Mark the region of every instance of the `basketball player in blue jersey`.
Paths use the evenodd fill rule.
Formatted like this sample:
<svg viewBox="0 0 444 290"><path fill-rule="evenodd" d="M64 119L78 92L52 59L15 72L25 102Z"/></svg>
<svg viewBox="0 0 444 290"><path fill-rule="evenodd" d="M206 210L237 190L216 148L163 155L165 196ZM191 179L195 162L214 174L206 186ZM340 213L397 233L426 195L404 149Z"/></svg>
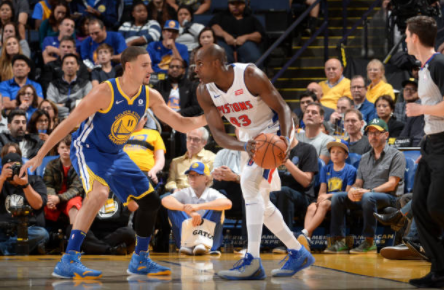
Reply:
<svg viewBox="0 0 444 290"><path fill-rule="evenodd" d="M157 264L149 258L148 246L153 229L157 212L161 204L158 194L154 191L147 178L122 149L149 106L158 118L176 130L186 132L207 125L204 116L189 118L183 117L169 108L159 93L147 87L152 71L151 60L146 50L138 47L129 47L122 53L121 61L124 72L121 78L111 79L94 88L79 104L75 110L51 134L36 156L22 167L23 172L29 168L36 169L53 146L73 130L79 123L83 122L78 130L74 133L71 148L71 157L72 163L82 180L86 197L73 226L66 251L54 269L53 276L63 278L86 279L97 279L102 276L102 272L85 267L80 261L80 248L84 238L97 213L107 199L110 188L124 204L138 209L135 219L136 247L126 273L140 275L167 275L171 273L170 269Z"/></svg>
<svg viewBox="0 0 444 290"><path fill-rule="evenodd" d="M288 254L286 263L280 268L272 271L272 276L290 276L314 263L314 258L297 240L291 230L287 227L279 210L270 202L269 195L270 191L280 190L280 180L276 169L270 170L265 170L253 162L255 147L254 138L261 133L271 133L279 135L289 146L293 136L293 128L290 109L262 71L253 64L234 63L228 66L224 64L225 56L224 50L216 44L198 50L195 60L196 67L195 71L202 82L197 90L197 98L204 111L209 126L216 142L223 147L229 149L243 151L241 161L241 186L246 207L246 218L248 237L248 249L245 257L230 270L217 272L220 277L233 280L251 280L262 279L266 276L260 260L260 246L263 223L288 247ZM222 120L221 115L240 130L239 140L227 134ZM297 167L288 159L285 165L292 174L296 174Z"/></svg>

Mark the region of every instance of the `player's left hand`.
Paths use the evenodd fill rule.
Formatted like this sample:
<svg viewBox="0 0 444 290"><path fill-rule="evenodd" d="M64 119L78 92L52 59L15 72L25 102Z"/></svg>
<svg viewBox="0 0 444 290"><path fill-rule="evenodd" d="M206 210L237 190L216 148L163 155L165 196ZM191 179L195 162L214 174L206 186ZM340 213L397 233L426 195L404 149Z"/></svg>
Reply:
<svg viewBox="0 0 444 290"><path fill-rule="evenodd" d="M248 152L249 158L253 159L255 157L256 147L256 141L254 140L249 140L247 141L246 150L247 154Z"/></svg>
<svg viewBox="0 0 444 290"><path fill-rule="evenodd" d="M284 164L288 159L290 154L291 147L290 145L291 145L288 140L285 136L279 136L281 140L283 140L285 143L287 147L285 159L283 161Z"/></svg>
<svg viewBox="0 0 444 290"><path fill-rule="evenodd" d="M413 103L407 103L406 106L406 113L407 117L413 117L423 115L422 109L422 105L421 104Z"/></svg>

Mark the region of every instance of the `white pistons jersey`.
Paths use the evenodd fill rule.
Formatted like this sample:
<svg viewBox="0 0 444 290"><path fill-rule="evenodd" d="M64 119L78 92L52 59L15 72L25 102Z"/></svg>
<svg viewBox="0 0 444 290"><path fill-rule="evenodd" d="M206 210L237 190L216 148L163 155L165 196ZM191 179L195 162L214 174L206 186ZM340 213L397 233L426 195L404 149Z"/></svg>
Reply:
<svg viewBox="0 0 444 290"><path fill-rule="evenodd" d="M234 80L232 86L225 92L219 89L213 82L206 85L211 98L218 110L229 122L240 130L240 141L246 141L255 137L261 133L276 133L279 129L279 121L277 113L272 110L260 97L252 95L248 90L245 84L244 77L245 70L249 64L237 63L232 64L234 75Z"/></svg>

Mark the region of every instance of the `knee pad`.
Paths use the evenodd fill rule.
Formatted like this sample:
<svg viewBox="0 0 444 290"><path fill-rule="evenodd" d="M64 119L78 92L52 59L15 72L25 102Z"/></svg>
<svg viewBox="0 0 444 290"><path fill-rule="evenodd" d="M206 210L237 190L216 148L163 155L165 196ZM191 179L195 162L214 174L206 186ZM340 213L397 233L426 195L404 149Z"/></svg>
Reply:
<svg viewBox="0 0 444 290"><path fill-rule="evenodd" d="M135 201L137 202L139 206L139 210L144 211L157 211L161 206L161 200L157 192L153 191L142 198Z"/></svg>

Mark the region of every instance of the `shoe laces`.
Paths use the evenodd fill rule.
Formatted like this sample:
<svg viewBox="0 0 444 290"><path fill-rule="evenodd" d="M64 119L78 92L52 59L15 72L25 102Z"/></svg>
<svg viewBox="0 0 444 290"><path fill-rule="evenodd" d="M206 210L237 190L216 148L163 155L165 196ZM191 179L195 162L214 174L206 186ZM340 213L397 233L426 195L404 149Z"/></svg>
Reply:
<svg viewBox="0 0 444 290"><path fill-rule="evenodd" d="M71 261L79 268L82 270L86 270L84 271L90 270L90 269L86 267L86 266L81 263L80 258L81 258L80 253L76 253L78 254L75 254Z"/></svg>
<svg viewBox="0 0 444 290"><path fill-rule="evenodd" d="M281 269L285 269L289 268L294 260L295 260L296 256L296 252L289 250L288 249L288 254L279 262L279 266L280 265L284 263L285 263L282 267Z"/></svg>
<svg viewBox="0 0 444 290"><path fill-rule="evenodd" d="M244 258L241 259L234 264L232 269L230 270L235 270L242 271L244 270L246 266L250 265L253 259L252 256L247 253L246 253L244 257Z"/></svg>

